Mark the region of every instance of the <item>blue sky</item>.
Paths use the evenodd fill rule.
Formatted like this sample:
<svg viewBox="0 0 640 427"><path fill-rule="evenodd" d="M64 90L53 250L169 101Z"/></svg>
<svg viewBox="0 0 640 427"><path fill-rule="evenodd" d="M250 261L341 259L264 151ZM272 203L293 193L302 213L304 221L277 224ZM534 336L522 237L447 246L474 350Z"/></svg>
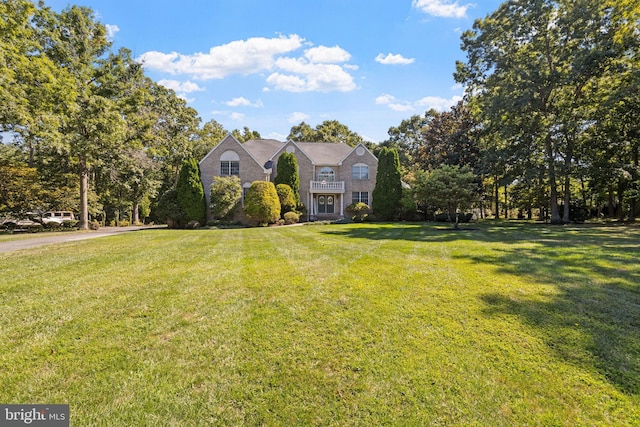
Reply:
<svg viewBox="0 0 640 427"><path fill-rule="evenodd" d="M463 95L463 89L454 83L455 60L465 59L460 47L460 33L471 27L475 19L483 18L497 8L503 0L484 0L473 3L462 0L194 0L168 1L79 0L73 3L92 7L98 20L108 26L115 48L128 47L135 57L144 62L147 76L173 89L197 110L204 122L214 119L230 130L246 126L261 133L262 137L285 140L292 126L304 121L314 127L325 120L338 120L368 140L379 142L386 140L389 127L399 125L402 120L432 108L446 110ZM46 4L58 11L70 4L68 0L47 0Z"/></svg>

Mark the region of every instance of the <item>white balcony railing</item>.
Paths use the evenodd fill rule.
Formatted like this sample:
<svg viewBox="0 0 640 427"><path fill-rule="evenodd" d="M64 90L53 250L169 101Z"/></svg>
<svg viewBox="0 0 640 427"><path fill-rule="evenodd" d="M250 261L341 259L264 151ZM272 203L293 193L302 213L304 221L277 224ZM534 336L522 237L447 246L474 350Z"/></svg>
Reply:
<svg viewBox="0 0 640 427"><path fill-rule="evenodd" d="M344 193L345 189L345 185L344 181L311 181L310 190L313 193L323 192Z"/></svg>

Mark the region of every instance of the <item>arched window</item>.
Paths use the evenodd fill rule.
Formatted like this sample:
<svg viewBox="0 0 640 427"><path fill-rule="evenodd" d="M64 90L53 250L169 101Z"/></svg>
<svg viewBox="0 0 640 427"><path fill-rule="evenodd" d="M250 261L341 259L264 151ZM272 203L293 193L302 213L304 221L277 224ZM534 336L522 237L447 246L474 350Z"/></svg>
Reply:
<svg viewBox="0 0 640 427"><path fill-rule="evenodd" d="M235 151L229 150L223 153L220 158L220 175L223 176L239 175L239 156Z"/></svg>
<svg viewBox="0 0 640 427"><path fill-rule="evenodd" d="M318 181L334 182L335 180L335 173L333 169L329 167L324 167L322 168L321 168L318 174Z"/></svg>
<svg viewBox="0 0 640 427"><path fill-rule="evenodd" d="M361 163L357 163L359 164L354 164L352 167L352 179L355 180L368 180L369 178L369 166L365 164Z"/></svg>

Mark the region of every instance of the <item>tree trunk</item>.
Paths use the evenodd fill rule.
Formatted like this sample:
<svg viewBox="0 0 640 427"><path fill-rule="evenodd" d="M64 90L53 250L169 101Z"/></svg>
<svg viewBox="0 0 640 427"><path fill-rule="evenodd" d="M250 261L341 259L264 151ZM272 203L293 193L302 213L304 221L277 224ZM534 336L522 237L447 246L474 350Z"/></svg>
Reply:
<svg viewBox="0 0 640 427"><path fill-rule="evenodd" d="M622 222L623 220L624 222L624 197L625 187L623 179L619 179L618 182L618 207L617 212L618 220Z"/></svg>
<svg viewBox="0 0 640 427"><path fill-rule="evenodd" d="M504 186L504 215L505 219L508 219L509 218L508 197L508 188L506 183Z"/></svg>
<svg viewBox="0 0 640 427"><path fill-rule="evenodd" d="M551 220L551 224L562 224L562 219L559 214L557 185L556 181L555 166L555 157L551 137L551 135L547 135L545 142L546 155L548 164L548 173L550 189L550 198Z"/></svg>
<svg viewBox="0 0 640 427"><path fill-rule="evenodd" d="M616 214L614 207L615 207L615 202L613 184L609 184L608 191L608 202L607 217L610 218L615 218L615 214Z"/></svg>
<svg viewBox="0 0 640 427"><path fill-rule="evenodd" d="M634 191L633 196L630 200L630 209L628 221L635 222L637 214L638 197L637 195L639 190L638 187L638 180L639 160L639 150L637 145L632 152L633 163L635 167L632 175L633 179L631 186Z"/></svg>
<svg viewBox="0 0 640 427"><path fill-rule="evenodd" d="M570 223L570 206L571 198L570 181L570 177L568 174L565 178L564 193L564 198L563 217L562 219L563 223Z"/></svg>
<svg viewBox="0 0 640 427"><path fill-rule="evenodd" d="M87 165L86 158L80 156L79 163L80 191L80 214L78 228L81 230L88 230L88 197L89 175L89 171Z"/></svg>
<svg viewBox="0 0 640 427"><path fill-rule="evenodd" d="M130 225L136 225L140 223L139 216L139 204L137 200L133 202L133 213L132 224Z"/></svg>
<svg viewBox="0 0 640 427"><path fill-rule="evenodd" d="M498 176L494 177L494 183L495 195L494 193L495 201L495 219L499 219L500 218L499 207L499 187Z"/></svg>
<svg viewBox="0 0 640 427"><path fill-rule="evenodd" d="M545 198L546 193L544 187L544 169L542 165L539 170L538 196L539 216L539 220L546 221L546 211L547 207L545 203L543 202Z"/></svg>

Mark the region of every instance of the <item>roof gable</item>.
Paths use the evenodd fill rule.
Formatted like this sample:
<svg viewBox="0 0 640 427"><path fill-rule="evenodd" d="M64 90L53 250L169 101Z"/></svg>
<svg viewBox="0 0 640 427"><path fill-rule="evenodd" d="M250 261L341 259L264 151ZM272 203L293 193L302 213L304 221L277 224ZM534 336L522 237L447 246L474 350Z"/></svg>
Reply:
<svg viewBox="0 0 640 427"><path fill-rule="evenodd" d="M306 142L298 142L297 145L311 160L314 165L340 165L342 160L353 148L343 143Z"/></svg>
<svg viewBox="0 0 640 427"><path fill-rule="evenodd" d="M239 141L230 133L229 133L215 146L200 160L199 164L203 164L214 152L218 150L220 146L226 145L225 142L229 142L233 143L234 141L237 145L241 145Z"/></svg>
<svg viewBox="0 0 640 427"><path fill-rule="evenodd" d="M359 156L370 156L377 164L378 160L377 158L364 144L360 143L354 147L340 160L340 164L350 156L354 153L355 153ZM359 148L363 149L362 155L358 154L359 152Z"/></svg>

